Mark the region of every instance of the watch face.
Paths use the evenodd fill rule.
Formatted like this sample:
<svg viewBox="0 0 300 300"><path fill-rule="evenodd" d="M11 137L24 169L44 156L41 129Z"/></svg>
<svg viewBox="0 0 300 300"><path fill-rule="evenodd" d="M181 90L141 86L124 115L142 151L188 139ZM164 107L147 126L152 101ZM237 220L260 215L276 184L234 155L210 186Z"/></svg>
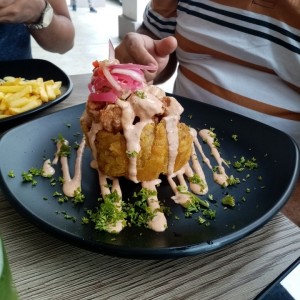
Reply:
<svg viewBox="0 0 300 300"><path fill-rule="evenodd" d="M30 29L41 29L45 28L49 26L53 18L53 9L49 3L47 2L46 6L41 15L40 21L38 23L34 24L29 24L26 26Z"/></svg>
<svg viewBox="0 0 300 300"><path fill-rule="evenodd" d="M42 23L43 27L44 28L49 26L53 18L53 10L49 3L48 2L44 11Z"/></svg>

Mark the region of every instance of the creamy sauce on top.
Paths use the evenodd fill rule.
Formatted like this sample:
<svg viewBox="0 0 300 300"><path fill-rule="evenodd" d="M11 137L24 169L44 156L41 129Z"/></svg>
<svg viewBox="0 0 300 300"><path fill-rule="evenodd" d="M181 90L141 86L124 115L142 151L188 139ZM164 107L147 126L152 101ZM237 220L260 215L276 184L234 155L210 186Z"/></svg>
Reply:
<svg viewBox="0 0 300 300"><path fill-rule="evenodd" d="M153 122L152 118L156 115L163 113L163 105L161 101L155 96L149 93L148 94L146 89L144 92L145 97L141 98L134 94L133 94L125 101L118 99L116 103L118 106L122 108L122 116L121 121L125 139L127 144L126 146L128 152L134 152L139 153L141 149L140 144L140 138L143 128L148 124ZM132 156L129 161L129 179L137 183L138 182L137 175L137 156ZM139 118L139 122L134 123L136 120L136 118Z"/></svg>
<svg viewBox="0 0 300 300"><path fill-rule="evenodd" d="M168 152L169 156L168 167L168 174L172 174L174 170L174 167L178 151L179 144L178 129L177 125L178 123L178 117L174 116L169 116L171 117L165 117L164 119L166 122L166 128L168 143L169 147Z"/></svg>

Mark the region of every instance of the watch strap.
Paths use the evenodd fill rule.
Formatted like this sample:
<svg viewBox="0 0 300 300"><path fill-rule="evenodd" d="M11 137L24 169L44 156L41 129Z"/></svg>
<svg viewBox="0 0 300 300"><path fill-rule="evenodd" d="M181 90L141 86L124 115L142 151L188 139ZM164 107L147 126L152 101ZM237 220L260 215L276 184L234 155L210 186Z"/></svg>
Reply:
<svg viewBox="0 0 300 300"><path fill-rule="evenodd" d="M46 5L44 9L41 14L41 16L38 22L37 23L27 24L26 25L27 28L32 29L41 29L45 28L49 26L53 18L54 13L52 7L48 1L44 1L46 2Z"/></svg>

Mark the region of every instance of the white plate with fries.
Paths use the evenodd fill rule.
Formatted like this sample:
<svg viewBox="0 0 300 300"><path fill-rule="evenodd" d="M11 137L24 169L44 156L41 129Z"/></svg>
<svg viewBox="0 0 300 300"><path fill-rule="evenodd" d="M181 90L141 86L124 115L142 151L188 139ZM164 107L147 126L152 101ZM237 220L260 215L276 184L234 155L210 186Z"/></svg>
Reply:
<svg viewBox="0 0 300 300"><path fill-rule="evenodd" d="M50 62L45 60L37 59L29 59L31 60L8 61L0 62L0 124L13 121L45 109L62 101L69 95L72 89L72 84L69 77L59 68Z"/></svg>

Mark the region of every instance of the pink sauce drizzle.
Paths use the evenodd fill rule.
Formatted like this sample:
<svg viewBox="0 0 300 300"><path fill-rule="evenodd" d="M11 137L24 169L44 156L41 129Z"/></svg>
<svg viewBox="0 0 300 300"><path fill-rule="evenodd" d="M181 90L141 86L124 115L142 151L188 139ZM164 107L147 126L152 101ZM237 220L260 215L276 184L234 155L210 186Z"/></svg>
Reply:
<svg viewBox="0 0 300 300"><path fill-rule="evenodd" d="M122 193L118 178L110 178L103 174L98 170L98 175L100 186L101 193L103 197L115 191L117 192L120 197L119 201L114 203L116 208L120 211L121 209ZM115 224L107 224L107 231L111 233L117 233L121 232L124 226L122 220L118 220ZM110 190L107 179L112 179L112 186Z"/></svg>
<svg viewBox="0 0 300 300"><path fill-rule="evenodd" d="M228 166L224 159L221 157L219 152L214 144L214 139L212 131L211 131L207 129L201 129L199 133L200 137L210 146L211 152L215 159L216 159L218 166L218 174L217 172L213 172L214 179L216 183L225 187L228 185L227 181L228 177L223 166L224 163L228 168ZM212 169L211 165L209 163L210 168Z"/></svg>
<svg viewBox="0 0 300 300"><path fill-rule="evenodd" d="M76 190L81 189L81 174L82 174L81 170L82 158L85 146L85 139L83 139L80 144L77 150L77 154L75 163L74 174L73 178L71 178L69 168L68 162L68 158L64 156L60 156L60 163L61 163L64 182L63 183L63 193L67 196L72 198L75 194ZM48 159L44 162L42 172L43 176L47 177L51 176L55 174L55 169L51 166L57 164L59 159L58 153L59 153L61 147L61 143L59 141L57 144L57 150L54 158L52 162ZM67 145L69 141L64 140L65 144Z"/></svg>
<svg viewBox="0 0 300 300"><path fill-rule="evenodd" d="M159 202L157 196L152 196L147 199L147 202L152 212L155 212L155 215L153 219L148 222L148 227L153 230L157 232L164 232L167 227L167 221L165 215L160 210L159 212L160 207ZM156 180L146 182L142 182L142 187L147 189L150 190L157 191L156 189L156 185L159 185L162 181L158 179Z"/></svg>

